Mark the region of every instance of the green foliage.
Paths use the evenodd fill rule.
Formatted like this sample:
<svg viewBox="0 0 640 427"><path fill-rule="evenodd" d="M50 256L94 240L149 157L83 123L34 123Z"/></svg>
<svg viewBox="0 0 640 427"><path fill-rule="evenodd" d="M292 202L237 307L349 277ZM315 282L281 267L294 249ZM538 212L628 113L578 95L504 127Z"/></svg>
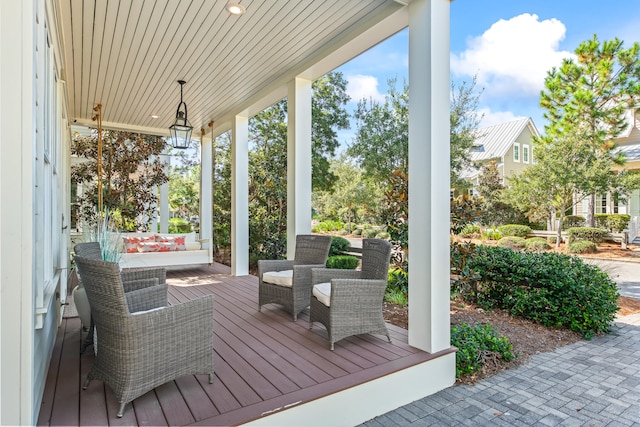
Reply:
<svg viewBox="0 0 640 427"><path fill-rule="evenodd" d="M466 194L453 199L450 201L451 223L450 222L451 231L455 234L459 234L462 229L468 224L476 222L481 216L482 201L479 198L467 196Z"/></svg>
<svg viewBox="0 0 640 427"><path fill-rule="evenodd" d="M569 241L570 242L577 240L587 240L594 243L598 243L602 242L607 235L607 230L602 229L598 228L584 227L575 227L567 229L567 233Z"/></svg>
<svg viewBox="0 0 640 427"><path fill-rule="evenodd" d="M597 251L596 244L590 241L586 240L574 240L576 241L571 241L568 247L568 251L571 253L576 254L593 253Z"/></svg>
<svg viewBox="0 0 640 427"><path fill-rule="evenodd" d="M475 293L462 293L463 297L478 303L487 308L501 308L509 310L511 314L538 322L546 326L565 327L578 332L587 338L599 333L608 332L617 310L618 293L616 284L606 273L596 266L585 263L578 257L550 252L541 252L515 251L507 248L483 246L478 246L473 257L469 257L466 268L480 275Z"/></svg>
<svg viewBox="0 0 640 427"><path fill-rule="evenodd" d="M470 260L475 256L476 244L469 242L464 243L454 242L450 244L450 268L451 272L455 277L452 284L451 290L452 296L458 294L471 295L475 296L477 293L477 281L480 277L478 273L470 268L471 266Z"/></svg>
<svg viewBox="0 0 640 427"><path fill-rule="evenodd" d="M353 234L358 236L363 234L363 229L361 228L356 228L353 232Z"/></svg>
<svg viewBox="0 0 640 427"><path fill-rule="evenodd" d="M337 236L333 236L332 239L330 248L328 256L343 255L346 250L350 247L350 243L347 239Z"/></svg>
<svg viewBox="0 0 640 427"><path fill-rule="evenodd" d="M552 244L556 244L557 242L557 236L550 236L548 237L547 238L548 242Z"/></svg>
<svg viewBox="0 0 640 427"><path fill-rule="evenodd" d="M503 237L501 233L496 229L487 228L481 232L481 237L486 240L499 240Z"/></svg>
<svg viewBox="0 0 640 427"><path fill-rule="evenodd" d="M330 232L337 231L343 228L343 223L340 221L329 220L325 220L317 223L312 229L312 232L317 233L325 233Z"/></svg>
<svg viewBox="0 0 640 427"><path fill-rule="evenodd" d="M384 193L384 197L382 202L381 219L389 233L391 242L398 245L406 249L408 248L408 176L405 171L398 169L391 173L389 180L389 186ZM365 235L366 228L362 234ZM374 233L371 237L375 237Z"/></svg>
<svg viewBox="0 0 640 427"><path fill-rule="evenodd" d="M387 240L390 238L390 234L388 232L384 231L379 231L375 236L375 238L380 239Z"/></svg>
<svg viewBox="0 0 640 427"><path fill-rule="evenodd" d="M397 289L387 289L385 292L384 300L390 303L398 305L405 306L408 304L408 294Z"/></svg>
<svg viewBox="0 0 640 427"><path fill-rule="evenodd" d="M503 236L515 236L519 237L526 238L529 233L531 232L531 228L528 226L516 224L509 224L503 225L498 227L498 229Z"/></svg>
<svg viewBox="0 0 640 427"><path fill-rule="evenodd" d="M363 230L362 235L365 238L375 238L378 232L377 230L370 228Z"/></svg>
<svg viewBox="0 0 640 427"><path fill-rule="evenodd" d="M450 121L450 180L452 188L463 188L467 186L466 180L461 177L463 171L471 166L471 149L477 137L476 132L479 126L480 121L480 117L478 113L479 100L482 90L476 91L477 78L475 75L471 83L463 82L458 86L452 81L451 86Z"/></svg>
<svg viewBox="0 0 640 427"><path fill-rule="evenodd" d="M184 168L172 168L169 177L169 205L172 211L176 212L185 219L199 214L200 194L199 195L200 177L200 166L193 166Z"/></svg>
<svg viewBox="0 0 640 427"><path fill-rule="evenodd" d="M514 356L513 351L513 347L507 336L500 336L494 328L488 324L478 324L471 326L465 323L451 326L451 344L459 349L456 355L456 377L471 374L482 369L483 362L489 355L494 355L500 360L507 362L513 360Z"/></svg>
<svg viewBox="0 0 640 427"><path fill-rule="evenodd" d="M583 216L577 215L568 215L564 217L563 222L563 228L566 229L576 227L584 227L585 225L585 219Z"/></svg>
<svg viewBox="0 0 640 427"><path fill-rule="evenodd" d="M169 233L188 233L192 231L191 224L187 221L183 219L178 217L168 219L168 229Z"/></svg>
<svg viewBox="0 0 640 427"><path fill-rule="evenodd" d="M537 252L545 251L551 249L551 247L547 241L547 240L541 237L534 237L525 240L525 249L529 251L539 251Z"/></svg>
<svg viewBox="0 0 640 427"><path fill-rule="evenodd" d="M162 137L121 131L102 130L102 174L98 177L98 129L91 129L91 135L86 137L74 134L71 144L71 154L89 160L71 166L71 181L83 185L83 195L73 202L79 204L78 216L85 227L94 227L99 220L98 203L98 180L102 184L103 209L113 212L118 211L122 219L121 225L135 224L132 228L144 231L148 229L148 219L157 213L157 201L156 188L166 182L168 178L164 172L165 163L158 158L165 148L165 142Z"/></svg>
<svg viewBox="0 0 640 427"><path fill-rule="evenodd" d="M516 249L524 249L526 245L524 237L514 236L506 236L497 241L498 246L507 248Z"/></svg>
<svg viewBox="0 0 640 427"><path fill-rule="evenodd" d="M503 180L499 172L496 160L483 165L480 171L477 188L482 198L480 219L482 224L495 226L499 224L518 223L526 223L526 217L519 211L509 204L505 202L503 195L504 189Z"/></svg>
<svg viewBox="0 0 640 427"><path fill-rule="evenodd" d="M596 227L608 230L610 232L620 233L621 232L628 228L629 222L631 218L629 214L596 214L595 217Z"/></svg>
<svg viewBox="0 0 640 427"><path fill-rule="evenodd" d="M326 267L334 269L354 269L358 267L359 261L357 257L350 255L335 255L327 257Z"/></svg>
<svg viewBox="0 0 640 427"><path fill-rule="evenodd" d="M470 237L479 236L481 232L480 226L475 224L466 224L462 229L459 234L460 236L465 237Z"/></svg>
<svg viewBox="0 0 640 427"><path fill-rule="evenodd" d="M408 273L400 268L390 268L388 274L388 278L387 291L398 291L407 294L408 292Z"/></svg>

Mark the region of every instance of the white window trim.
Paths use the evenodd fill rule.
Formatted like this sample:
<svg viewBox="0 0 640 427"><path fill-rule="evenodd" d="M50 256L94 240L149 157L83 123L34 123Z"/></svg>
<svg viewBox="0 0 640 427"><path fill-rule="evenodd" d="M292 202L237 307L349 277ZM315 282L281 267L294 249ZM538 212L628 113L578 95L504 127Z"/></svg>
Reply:
<svg viewBox="0 0 640 427"><path fill-rule="evenodd" d="M520 144L514 144L513 147L512 152L513 150L513 161L519 163L520 163Z"/></svg>
<svg viewBox="0 0 640 427"><path fill-rule="evenodd" d="M530 152L529 145L525 144L523 144L522 147L522 163L524 163L528 164L530 161ZM526 156L525 154L526 152Z"/></svg>

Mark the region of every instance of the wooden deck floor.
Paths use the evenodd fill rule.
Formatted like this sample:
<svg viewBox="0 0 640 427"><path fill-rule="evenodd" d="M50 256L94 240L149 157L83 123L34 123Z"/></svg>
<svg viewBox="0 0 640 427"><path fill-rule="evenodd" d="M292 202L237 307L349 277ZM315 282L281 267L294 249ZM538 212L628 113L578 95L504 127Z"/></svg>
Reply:
<svg viewBox="0 0 640 427"><path fill-rule="evenodd" d="M215 379L213 384L209 384L206 376L186 376L165 384L142 396L126 407L124 417L119 419L115 416L118 406L110 389L99 381L93 381L87 391L80 388L93 360L93 355L79 355L82 334L78 318L64 319L59 331L48 374L38 425L235 425L244 423L284 407L310 401L431 359L431 355L408 346L406 330L389 325L393 343L387 343L386 338L366 334L339 341L333 352L329 350L326 329L317 323L310 332L306 310L294 324L289 315L275 305L264 306L261 313L257 311L257 278L253 276L232 277L227 267L217 264L212 267L172 272L168 274L170 302L174 304L211 293L215 295L214 363Z"/></svg>

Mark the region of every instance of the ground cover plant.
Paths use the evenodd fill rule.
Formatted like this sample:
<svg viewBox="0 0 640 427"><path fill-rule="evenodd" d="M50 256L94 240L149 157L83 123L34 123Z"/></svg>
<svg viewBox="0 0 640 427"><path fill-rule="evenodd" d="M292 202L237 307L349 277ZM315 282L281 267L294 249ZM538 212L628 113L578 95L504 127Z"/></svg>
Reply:
<svg viewBox="0 0 640 427"><path fill-rule="evenodd" d="M584 263L580 258L568 255L546 252L515 251L507 248L478 245L471 256L467 256L467 263L464 268L473 278L469 282L455 285L463 297L488 309L498 308L508 310L512 315L526 318L547 326L568 328L581 334L586 338L591 338L596 334L608 332L618 310L617 301L619 296L616 285L605 272L596 266Z"/></svg>
<svg viewBox="0 0 640 427"><path fill-rule="evenodd" d="M469 375L481 370L484 364L490 359L497 361L504 361L509 362L514 358L513 347L506 336L499 335L495 329L489 324L476 324L472 326L462 322L461 324L452 326L451 331L451 344L459 349L456 354L456 377L459 378L464 375Z"/></svg>

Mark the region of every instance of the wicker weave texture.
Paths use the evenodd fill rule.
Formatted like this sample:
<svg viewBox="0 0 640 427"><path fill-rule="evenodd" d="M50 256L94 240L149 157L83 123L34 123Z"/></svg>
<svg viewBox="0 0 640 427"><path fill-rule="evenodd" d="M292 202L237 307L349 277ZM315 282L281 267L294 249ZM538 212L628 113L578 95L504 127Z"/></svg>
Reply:
<svg viewBox="0 0 640 427"><path fill-rule="evenodd" d="M330 308L325 305L312 296L310 303L310 329L315 321L324 325L328 331L331 351L336 342L349 336L366 333L375 333L385 335L390 339L382 313L382 304L387 284L387 276L391 251L391 244L385 240L377 239L364 239L362 255L362 270L312 269L312 284L331 282Z"/></svg>
<svg viewBox="0 0 640 427"><path fill-rule="evenodd" d="M102 380L112 389L117 401L121 403L120 417L125 404L158 386L183 375L204 374L213 375L213 296L209 295L187 303L166 307L166 285L139 289L125 295L118 265L114 263L84 258L76 256L76 263L84 281L99 339L99 350L85 382L84 389L92 379ZM138 314L131 314L128 308L132 305L145 308L165 307L159 310Z"/></svg>
<svg viewBox="0 0 640 427"><path fill-rule="evenodd" d="M325 266L331 243L331 236L299 235L296 238L295 260L259 260L258 265L259 287L259 311L264 304L275 303L281 304L286 311L292 314L293 320L297 321L297 315L309 305L312 287L311 280L311 272L313 268L321 268ZM283 271L285 270L293 270L292 288L263 282L263 276L265 272Z"/></svg>

